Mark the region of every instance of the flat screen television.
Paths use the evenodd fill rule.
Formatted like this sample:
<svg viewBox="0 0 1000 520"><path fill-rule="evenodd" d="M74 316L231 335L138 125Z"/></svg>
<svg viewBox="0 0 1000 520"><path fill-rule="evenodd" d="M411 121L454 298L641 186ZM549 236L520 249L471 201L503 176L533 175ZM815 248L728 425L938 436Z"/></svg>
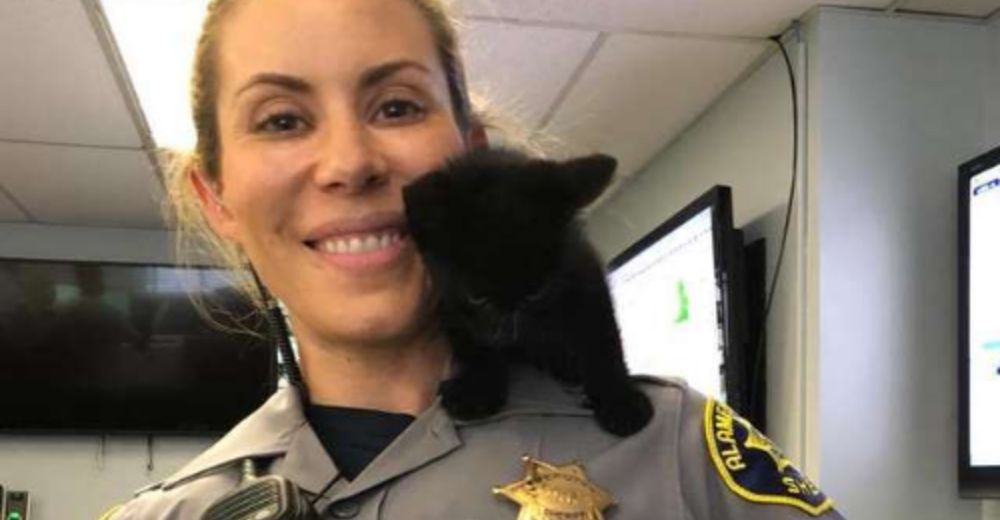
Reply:
<svg viewBox="0 0 1000 520"><path fill-rule="evenodd" d="M723 400L739 412L748 416L745 365L746 347L742 233L734 229L732 219L731 189L717 185L676 213L610 261L608 279L621 332L626 361L633 374L680 377L701 393Z"/></svg>
<svg viewBox="0 0 1000 520"><path fill-rule="evenodd" d="M959 166L959 370L959 477L961 494L971 497L1000 497L1000 368L1000 147Z"/></svg>
<svg viewBox="0 0 1000 520"><path fill-rule="evenodd" d="M261 404L276 389L276 362L264 320L249 319L250 309L228 284L224 270L209 268L181 268L176 266L0 259L0 432L183 434L211 434L225 432ZM215 313L218 321L232 329L241 322L258 335L223 330L205 320L190 300L189 291L200 292L208 309L229 309L228 313Z"/></svg>

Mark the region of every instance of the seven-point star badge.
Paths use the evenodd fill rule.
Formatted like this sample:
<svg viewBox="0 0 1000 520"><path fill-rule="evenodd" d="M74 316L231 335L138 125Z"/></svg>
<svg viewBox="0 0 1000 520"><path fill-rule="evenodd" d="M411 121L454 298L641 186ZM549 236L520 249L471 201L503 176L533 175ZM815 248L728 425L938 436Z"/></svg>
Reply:
<svg viewBox="0 0 1000 520"><path fill-rule="evenodd" d="M559 466L543 462L526 455L522 459L525 465L525 475L521 480L493 489L494 494L503 496L522 506L516 520L603 520L602 511L614 503L613 498L606 492L589 481L581 464L575 463Z"/></svg>

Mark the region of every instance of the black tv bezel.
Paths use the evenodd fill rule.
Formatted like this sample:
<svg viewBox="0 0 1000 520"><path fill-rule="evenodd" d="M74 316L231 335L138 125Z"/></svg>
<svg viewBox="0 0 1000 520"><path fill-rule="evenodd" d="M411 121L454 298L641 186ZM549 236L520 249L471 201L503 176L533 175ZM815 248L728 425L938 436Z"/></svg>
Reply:
<svg viewBox="0 0 1000 520"><path fill-rule="evenodd" d="M1000 466L973 467L970 460L969 401L969 335L970 319L969 298L970 224L969 219L970 203L969 190L973 176L1000 165L1000 147L997 147L959 166L958 199L959 203L958 234L959 305L958 349L959 411L958 460L959 492L962 497L971 498L1000 498Z"/></svg>
<svg viewBox="0 0 1000 520"><path fill-rule="evenodd" d="M2 427L0 431L0 435L110 435L133 436L195 437L216 436L226 432L227 428L167 429L135 428L129 429L70 427L63 428ZM166 262L111 261L51 258L29 258L10 256L0 256L0 262L37 263L72 265L89 265L146 268L161 268L226 271L227 267L201 264L182 265ZM272 355L268 356L268 380L261 385L262 391L259 401L260 406L278 389L280 376L277 358L272 349Z"/></svg>
<svg viewBox="0 0 1000 520"><path fill-rule="evenodd" d="M718 313L722 317L723 341L723 369L727 404L739 413L748 417L752 415L748 409L746 383L744 373L744 348L746 344L744 306L745 297L742 234L733 226L732 198L731 187L717 184L675 213L612 259L608 264L609 275L662 238L705 210L710 209L712 213L713 248L717 288L722 296Z"/></svg>

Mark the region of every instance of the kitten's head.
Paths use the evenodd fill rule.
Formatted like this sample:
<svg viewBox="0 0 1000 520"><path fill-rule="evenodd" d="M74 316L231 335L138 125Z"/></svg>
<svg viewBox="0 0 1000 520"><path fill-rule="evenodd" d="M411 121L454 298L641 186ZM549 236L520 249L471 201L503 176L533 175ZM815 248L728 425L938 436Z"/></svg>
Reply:
<svg viewBox="0 0 1000 520"><path fill-rule="evenodd" d="M535 159L508 150L476 150L453 160L442 170L426 175L404 189L403 194L410 231L443 296L464 297L481 302L486 301L499 311L508 312L543 289L558 267L577 212L592 202L604 191L612 178L617 161L606 155L593 155L563 162Z"/></svg>

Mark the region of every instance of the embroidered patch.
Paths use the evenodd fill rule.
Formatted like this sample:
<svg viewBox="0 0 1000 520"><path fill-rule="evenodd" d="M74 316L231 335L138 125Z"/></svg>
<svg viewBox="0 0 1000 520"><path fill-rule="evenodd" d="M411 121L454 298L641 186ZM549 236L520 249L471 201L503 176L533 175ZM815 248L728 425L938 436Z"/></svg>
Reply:
<svg viewBox="0 0 1000 520"><path fill-rule="evenodd" d="M708 398L705 406L704 427L707 446L711 458L722 480L730 490L748 501L792 506L817 517L832 508L832 502L807 477L800 473L778 449L746 420L736 415L727 405Z"/></svg>

